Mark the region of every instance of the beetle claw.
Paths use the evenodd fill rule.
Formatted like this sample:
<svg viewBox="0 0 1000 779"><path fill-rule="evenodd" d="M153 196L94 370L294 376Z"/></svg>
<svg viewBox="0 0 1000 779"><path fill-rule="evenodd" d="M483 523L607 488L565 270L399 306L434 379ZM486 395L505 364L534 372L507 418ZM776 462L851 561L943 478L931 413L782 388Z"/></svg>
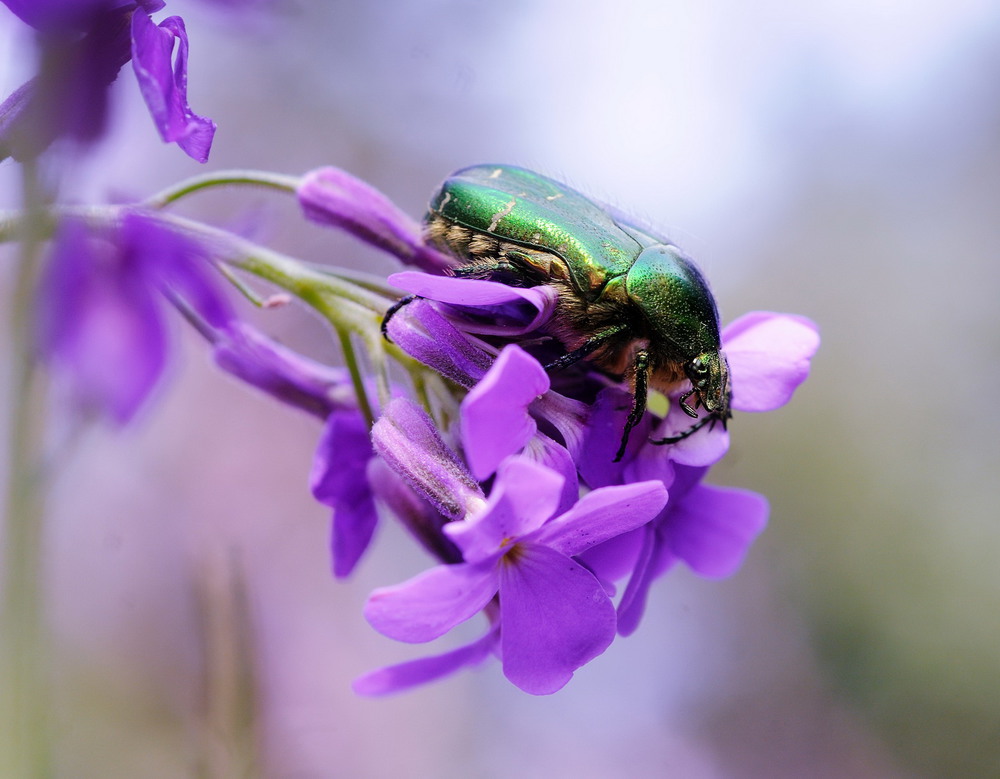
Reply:
<svg viewBox="0 0 1000 779"><path fill-rule="evenodd" d="M689 416L693 418L697 418L698 414L694 407L693 407L687 403L687 399L697 392L693 389L680 396L679 403L682 410ZM696 398L696 405L700 400L700 396Z"/></svg>
<svg viewBox="0 0 1000 779"><path fill-rule="evenodd" d="M387 330L390 321L400 310L414 301L419 296L413 295L408 295L395 302L392 306L390 306L384 315L380 327L381 333L383 337L387 342L392 343Z"/></svg>

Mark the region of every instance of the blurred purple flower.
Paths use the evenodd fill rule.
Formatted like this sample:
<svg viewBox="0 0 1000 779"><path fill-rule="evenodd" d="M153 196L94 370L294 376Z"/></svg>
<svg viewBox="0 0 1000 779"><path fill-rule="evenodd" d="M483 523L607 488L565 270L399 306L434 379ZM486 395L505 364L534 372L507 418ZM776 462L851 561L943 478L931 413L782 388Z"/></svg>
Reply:
<svg viewBox="0 0 1000 779"><path fill-rule="evenodd" d="M233 319L224 329L207 331L204 335L212 341L215 360L223 370L279 400L326 420L332 413L352 410L357 412L358 406L350 373L346 368L335 368L309 359L266 336L245 322Z"/></svg>
<svg viewBox="0 0 1000 779"><path fill-rule="evenodd" d="M450 523L444 530L463 553L464 563L438 566L398 586L374 591L364 613L371 624L383 634L405 642L429 642L480 612L497 596L501 654L505 676L516 685L531 694L550 694L564 687L575 670L603 652L614 638L616 623L614 607L597 577L571 558L600 543L647 523L666 504L667 492L657 481L606 488L589 493L566 512L556 517L563 495L563 478L556 473L523 457L512 457L501 464L486 507L462 521Z"/></svg>
<svg viewBox="0 0 1000 779"><path fill-rule="evenodd" d="M297 192L300 204L306 217L315 222L339 228L411 265L415 265L429 271L440 273L455 265L455 260L425 244L421 235L420 226L381 193L366 183L335 167L325 167L311 171L304 176Z"/></svg>
<svg viewBox="0 0 1000 779"><path fill-rule="evenodd" d="M215 130L214 122L191 112L186 95L188 38L180 17L169 17L157 27L148 16L165 5L158 0L1 0L23 21L37 30L41 61L39 75L15 91L0 107L0 159L9 155L21 161L38 155L61 136L83 143L93 142L103 134L107 120L108 88L124 65L132 58L140 89L162 138L168 142L176 142L190 157L205 163ZM172 61L175 39L179 43L175 65Z"/></svg>
<svg viewBox="0 0 1000 779"><path fill-rule="evenodd" d="M183 20L176 16L169 17L156 26L144 9L137 7L132 17L132 57L133 67L141 92L156 126L165 142L176 142L181 149L196 161L203 163L207 161L216 129L215 122L192 112L187 100L187 74L188 40ZM177 61L170 67L175 39L177 43Z"/></svg>
<svg viewBox="0 0 1000 779"><path fill-rule="evenodd" d="M38 344L41 355L67 377L75 401L83 409L96 410L122 425L131 420L162 374L168 354L168 340L160 293L177 296L214 327L224 327L231 318L228 305L210 279L201 247L140 213L128 213L118 228L96 230L77 219L66 219L59 228L38 291Z"/></svg>

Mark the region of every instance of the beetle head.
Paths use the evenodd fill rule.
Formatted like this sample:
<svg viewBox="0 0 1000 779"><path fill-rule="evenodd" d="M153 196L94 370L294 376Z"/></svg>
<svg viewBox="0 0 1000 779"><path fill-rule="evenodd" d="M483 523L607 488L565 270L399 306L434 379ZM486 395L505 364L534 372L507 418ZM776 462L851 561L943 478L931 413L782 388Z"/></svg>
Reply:
<svg viewBox="0 0 1000 779"><path fill-rule="evenodd" d="M731 395L728 364L725 355L720 351L709 351L696 356L685 365L685 373L692 384L692 391L697 397L708 412L723 422L731 416L730 407L730 399Z"/></svg>

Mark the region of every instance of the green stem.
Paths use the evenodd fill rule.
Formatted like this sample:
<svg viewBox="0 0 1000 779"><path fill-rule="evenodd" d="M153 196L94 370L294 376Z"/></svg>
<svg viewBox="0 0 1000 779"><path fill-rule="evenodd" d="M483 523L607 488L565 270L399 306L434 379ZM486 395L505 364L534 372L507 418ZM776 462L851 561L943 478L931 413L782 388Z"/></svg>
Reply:
<svg viewBox="0 0 1000 779"><path fill-rule="evenodd" d="M356 397L361 411L370 427L374 424L375 418L364 384L364 379L348 332L340 330L338 334L346 366L350 373Z"/></svg>
<svg viewBox="0 0 1000 779"><path fill-rule="evenodd" d="M142 205L155 209L161 209L195 192L216 187L235 186L248 186L269 188L294 193L297 189L301 179L299 177L254 170L228 170L208 173L187 179L163 190L144 201Z"/></svg>
<svg viewBox="0 0 1000 779"><path fill-rule="evenodd" d="M262 776L261 757L259 746L259 699L255 654L256 644L252 612L247 592L242 560L233 550L208 550L199 563L195 583L203 647L203 699L201 708L199 765L195 775L204 779L252 778Z"/></svg>
<svg viewBox="0 0 1000 779"><path fill-rule="evenodd" d="M2 596L0 607L0 740L0 777L44 777L52 774L48 643L43 608L43 499L41 487L40 446L42 423L39 404L45 393L36 374L30 339L31 303L35 286L37 245L35 230L29 229L24 242L11 308L12 395L8 457ZM31 170L25 170L27 213L38 214ZM26 220L30 229L33 219Z"/></svg>

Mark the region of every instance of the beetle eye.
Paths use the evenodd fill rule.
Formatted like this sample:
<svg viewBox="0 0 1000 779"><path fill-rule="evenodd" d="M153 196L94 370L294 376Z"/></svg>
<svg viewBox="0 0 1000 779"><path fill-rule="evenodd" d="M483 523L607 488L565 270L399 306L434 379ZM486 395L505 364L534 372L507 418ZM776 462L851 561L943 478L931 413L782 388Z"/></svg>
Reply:
<svg viewBox="0 0 1000 779"><path fill-rule="evenodd" d="M691 361L691 367L694 372L699 374L703 374L707 372L708 368L707 364L699 357L698 357Z"/></svg>

